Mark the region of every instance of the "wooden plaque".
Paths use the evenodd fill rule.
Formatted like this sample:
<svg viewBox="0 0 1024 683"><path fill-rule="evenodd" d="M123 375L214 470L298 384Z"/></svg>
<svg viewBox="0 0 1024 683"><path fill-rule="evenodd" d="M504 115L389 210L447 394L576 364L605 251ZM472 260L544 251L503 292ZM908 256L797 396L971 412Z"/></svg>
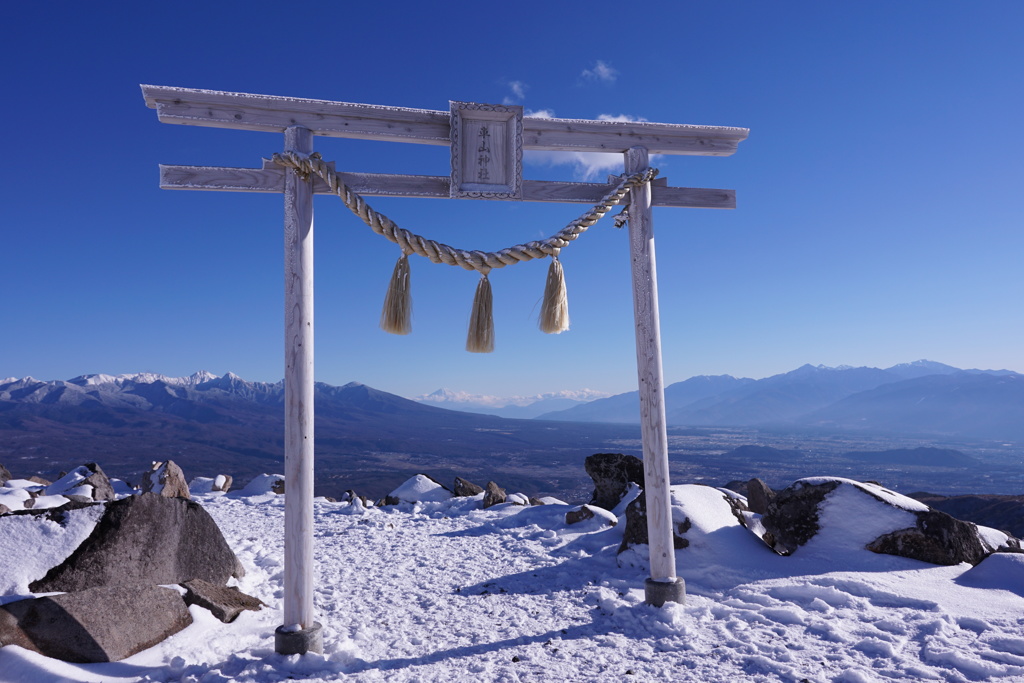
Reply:
<svg viewBox="0 0 1024 683"><path fill-rule="evenodd" d="M457 198L512 200L522 200L522 154L523 142L522 107L513 105L493 105L451 101L451 182L450 197Z"/></svg>

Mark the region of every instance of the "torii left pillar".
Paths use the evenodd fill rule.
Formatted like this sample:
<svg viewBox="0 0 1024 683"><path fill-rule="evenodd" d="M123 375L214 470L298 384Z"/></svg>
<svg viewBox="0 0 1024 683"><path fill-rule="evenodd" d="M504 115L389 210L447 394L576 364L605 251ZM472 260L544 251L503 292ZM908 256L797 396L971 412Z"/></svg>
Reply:
<svg viewBox="0 0 1024 683"><path fill-rule="evenodd" d="M313 551L314 375L313 180L290 170L285 177L284 199L285 251L285 545L283 624L275 631L275 649L280 654L323 653L322 625L314 620L313 603ZM308 129L294 125L285 130L285 150L307 155L313 152L313 133Z"/></svg>

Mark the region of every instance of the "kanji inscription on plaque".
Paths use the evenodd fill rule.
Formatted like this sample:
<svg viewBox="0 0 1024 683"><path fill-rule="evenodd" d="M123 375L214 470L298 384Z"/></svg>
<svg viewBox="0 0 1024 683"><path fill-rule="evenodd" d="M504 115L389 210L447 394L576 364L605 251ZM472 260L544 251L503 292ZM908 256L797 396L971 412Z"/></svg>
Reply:
<svg viewBox="0 0 1024 683"><path fill-rule="evenodd" d="M522 107L513 105L494 105L451 101L451 198L522 199Z"/></svg>

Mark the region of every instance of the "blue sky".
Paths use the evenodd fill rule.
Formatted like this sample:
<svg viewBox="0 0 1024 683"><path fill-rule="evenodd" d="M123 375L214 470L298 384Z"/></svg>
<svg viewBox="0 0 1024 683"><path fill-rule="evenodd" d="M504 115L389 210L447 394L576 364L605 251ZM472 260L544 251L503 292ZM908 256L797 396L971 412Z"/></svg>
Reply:
<svg viewBox="0 0 1024 683"><path fill-rule="evenodd" d="M747 127L752 132L732 158L665 156L655 163L672 185L736 189L737 210L655 209L666 381L707 373L762 377L811 363L881 366L925 357L958 366L1024 370L1022 189L1024 148L1024 4L1015 2L317 3L248 2L212 2L199 10L154 3L22 3L6 10L3 31L5 152L0 252L4 265L0 375L63 379L86 373L231 371L252 380L277 381L283 374L282 204L280 196L159 190L157 164L256 166L283 145L279 134L162 125L142 101L140 83L447 110L449 100L515 103L565 119L624 115L659 122ZM493 273L498 350L483 356L462 351L476 275L413 257L414 333L396 338L377 329L380 306L398 248L366 230L334 197L316 199L317 379L337 385L354 380L409 397L443 387L483 394L520 395L587 387L617 394L636 385L627 236L602 222L563 253L573 330L556 337L535 329L547 262L524 264ZM392 199L371 202L406 228L470 249L494 249L552 234L581 212L579 205ZM342 170L446 175L449 151L443 147L317 138L316 148ZM524 170L533 179L583 178L580 166L534 158Z"/></svg>

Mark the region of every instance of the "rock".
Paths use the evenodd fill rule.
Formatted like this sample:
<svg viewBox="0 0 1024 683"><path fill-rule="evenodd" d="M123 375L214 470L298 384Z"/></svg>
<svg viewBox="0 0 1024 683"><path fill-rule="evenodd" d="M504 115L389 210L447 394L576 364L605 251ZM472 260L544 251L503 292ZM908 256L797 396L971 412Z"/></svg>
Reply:
<svg viewBox="0 0 1024 683"><path fill-rule="evenodd" d="M344 492L340 498L340 502L349 504L360 503L363 508L371 507L372 505L364 495L358 495L354 490L350 489Z"/></svg>
<svg viewBox="0 0 1024 683"><path fill-rule="evenodd" d="M759 514L763 514L766 512L768 505L774 498L776 494L762 479L758 478L750 479L746 484L746 490L747 506L750 511Z"/></svg>
<svg viewBox="0 0 1024 683"><path fill-rule="evenodd" d="M171 460L161 462L153 462L152 467L143 474L141 489L143 493L153 492L164 497L178 497L187 499L191 498L184 474L179 466Z"/></svg>
<svg viewBox="0 0 1024 683"><path fill-rule="evenodd" d="M1024 495L997 495L989 494L965 495L948 497L925 493L912 493L908 496L924 503L933 509L943 511L958 519L1002 530L1019 538L1024 536Z"/></svg>
<svg viewBox="0 0 1024 683"><path fill-rule="evenodd" d="M17 601L0 606L0 645L15 644L48 657L70 662L89 663L118 661L153 646L192 623L192 617L177 590L151 585L135 586L103 586L66 594Z"/></svg>
<svg viewBox="0 0 1024 683"><path fill-rule="evenodd" d="M42 486L48 486L53 483L48 480L37 475L34 475L28 478L28 482L29 481ZM59 478L64 476L67 474L62 472Z"/></svg>
<svg viewBox="0 0 1024 683"><path fill-rule="evenodd" d="M241 491L242 495L249 496L253 496L270 494L283 495L285 488L285 477L281 474L264 474L256 475L251 481L249 481Z"/></svg>
<svg viewBox="0 0 1024 683"><path fill-rule="evenodd" d="M543 505L547 504L544 501L535 497L530 497L529 500L529 504L532 506Z"/></svg>
<svg viewBox="0 0 1024 683"><path fill-rule="evenodd" d="M395 505L401 502L411 503L422 502L435 502L449 500L453 494L448 489L428 475L418 474L405 482L385 497L385 505Z"/></svg>
<svg viewBox="0 0 1024 683"><path fill-rule="evenodd" d="M196 477L188 483L188 488L191 495L195 495L219 492L225 492L229 491L233 480L231 476L221 474L213 478L207 477Z"/></svg>
<svg viewBox="0 0 1024 683"><path fill-rule="evenodd" d="M115 499L115 492L109 479L97 463L90 463L72 470L45 488L45 495L62 495L72 500L84 498L96 501L107 501Z"/></svg>
<svg viewBox="0 0 1024 683"><path fill-rule="evenodd" d="M223 623L232 623L241 612L246 610L259 611L265 604L261 600L243 593L238 588L218 585L199 579L196 579L179 584L187 590L183 600L187 606L195 604L208 610Z"/></svg>
<svg viewBox="0 0 1024 683"><path fill-rule="evenodd" d="M607 510L589 504L585 504L567 512L565 518L567 524L570 525L578 524L588 520L597 519L596 524L587 526L608 526L613 527L617 525L618 521L614 514Z"/></svg>
<svg viewBox="0 0 1024 683"><path fill-rule="evenodd" d="M485 488L483 502L483 508L487 508L505 502L507 498L506 493L503 489L499 488L495 482L489 481Z"/></svg>
<svg viewBox="0 0 1024 683"><path fill-rule="evenodd" d="M827 494L839 486L840 482L832 480L823 481L819 483L810 483L806 480L800 480L778 493L768 505L761 521L765 529L763 540L780 555L789 555L812 538L819 531L819 506Z"/></svg>
<svg viewBox="0 0 1024 683"><path fill-rule="evenodd" d="M478 485L458 477L455 477L453 490L455 497L470 497L484 492L484 489Z"/></svg>
<svg viewBox="0 0 1024 683"><path fill-rule="evenodd" d="M746 495L748 482L744 480L731 480L722 487L733 491L742 495Z"/></svg>
<svg viewBox="0 0 1024 683"><path fill-rule="evenodd" d="M4 465L0 464L0 487L13 477L10 472Z"/></svg>
<svg viewBox="0 0 1024 683"><path fill-rule="evenodd" d="M965 561L976 565L994 551L1019 552L1021 541L1007 534L956 519L943 512L932 509L920 502L875 484L840 478L819 477L800 480L777 494L760 520L764 529L763 540L780 554L789 555L820 533L841 534L847 538L859 537L857 543L874 552L899 556L939 565L954 565ZM822 529L822 516L827 514L828 524ZM879 523L888 526L890 530L878 529Z"/></svg>
<svg viewBox="0 0 1024 683"><path fill-rule="evenodd" d="M599 453L587 457L585 461L586 472L594 480L595 488L590 503L609 510L614 509L628 489L628 484L632 482L644 486L644 472L642 460L634 456L612 453Z"/></svg>
<svg viewBox="0 0 1024 683"><path fill-rule="evenodd" d="M567 512L565 518L567 524L571 525L594 517L594 513L589 505L583 505Z"/></svg>
<svg viewBox="0 0 1024 683"><path fill-rule="evenodd" d="M0 488L0 503L10 510L23 510L31 507L34 500L31 490L7 485ZM9 483L16 483L20 480L9 480Z"/></svg>
<svg viewBox="0 0 1024 683"><path fill-rule="evenodd" d="M975 524L955 519L946 513L935 510L916 512L916 527L897 530L880 536L865 547L874 552L900 556L940 565L955 565L965 561L976 566L994 550L984 546Z"/></svg>
<svg viewBox="0 0 1024 683"><path fill-rule="evenodd" d="M631 546L641 544L649 544L649 538L646 511L646 493L642 493L626 507L626 523L623 535L623 539L617 552L622 553ZM675 549L680 549L688 547L689 543L684 537L685 532L689 529L689 519L673 523L673 544Z"/></svg>
<svg viewBox="0 0 1024 683"><path fill-rule="evenodd" d="M11 512L11 509L5 505L1 504L0 505L0 515L2 515L7 514Z"/></svg>
<svg viewBox="0 0 1024 683"><path fill-rule="evenodd" d="M244 571L214 521L199 504L178 497L168 498L150 492L108 503L104 514L90 534L64 562L48 571L45 577L28 585L32 592L79 591L97 586L116 585L175 584L198 578L224 585L230 576L243 576Z"/></svg>

